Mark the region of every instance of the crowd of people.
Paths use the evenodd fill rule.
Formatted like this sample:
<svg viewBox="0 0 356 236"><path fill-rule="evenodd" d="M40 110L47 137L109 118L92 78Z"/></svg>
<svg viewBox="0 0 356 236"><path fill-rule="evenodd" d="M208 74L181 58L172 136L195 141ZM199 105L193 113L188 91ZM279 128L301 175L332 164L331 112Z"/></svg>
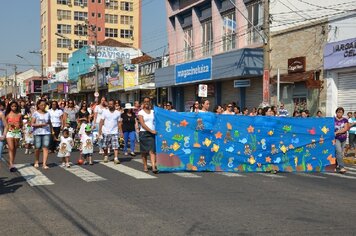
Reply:
<svg viewBox="0 0 356 236"><path fill-rule="evenodd" d="M48 169L47 161L49 153L56 153L62 166L70 169L71 163L71 154L74 149L80 150L76 162L93 165L93 158L94 146L98 146L99 154L103 154L103 163L109 162L109 152L113 149L114 157L113 162L120 165L119 150L122 146L124 156L135 157L135 143L140 143L140 151L143 161L143 171L148 172L147 158L150 158L153 173L157 173L155 149L155 135L156 135L153 106L150 97L145 97L142 102L135 101L134 105L127 103L123 107L120 101L108 100L104 96L97 102L88 103L84 100L77 104L72 100L64 101L48 100L45 96L35 102L28 100L11 100L0 101L0 159L2 159L2 153L5 146L8 150L8 157L9 171L16 172L15 162L18 146L25 148L25 154L31 154L34 148L34 167L39 168L41 150L43 155L42 168ZM340 173L345 173L343 157L348 150L354 150L356 146L356 112L347 114L348 118L344 117L344 109L340 106L335 113L335 141L337 162ZM271 116L288 117L289 113L282 103L278 108L274 106L266 106L262 108L242 109L232 102L223 106L217 105L213 111L218 114L254 116ZM190 109L191 112L210 112L210 101L202 98L201 102L196 101ZM310 117L309 110L293 111L292 117ZM175 112L172 102L167 102L160 107ZM318 111L315 117L323 117L322 111Z"/></svg>
<svg viewBox="0 0 356 236"><path fill-rule="evenodd" d="M88 104L85 100L77 104L73 100L63 101L49 100L44 96L36 102L25 100L11 100L0 101L0 159L3 159L2 153L5 146L8 150L8 158L9 170L13 172L17 171L15 164L16 154L19 147L23 147L26 154L31 154L34 148L34 168L40 168L40 155L42 151L42 169L50 169L47 163L49 153L56 153L62 166L70 169L72 160L71 155L75 149L79 150L78 163L93 165L93 154L95 144L99 149L99 153L103 155L103 162L108 163L110 150L113 150L114 156L113 163L120 164L118 150L122 147L125 156L135 156L135 143L140 140L140 150L143 160L144 171L148 171L147 162L148 155L150 156L153 172L157 173L155 162L155 143L154 136L156 132L154 125L154 115L150 98L144 98L142 105L136 100L133 106L128 102L123 107L120 101L108 100L103 96L98 103L94 102Z"/></svg>

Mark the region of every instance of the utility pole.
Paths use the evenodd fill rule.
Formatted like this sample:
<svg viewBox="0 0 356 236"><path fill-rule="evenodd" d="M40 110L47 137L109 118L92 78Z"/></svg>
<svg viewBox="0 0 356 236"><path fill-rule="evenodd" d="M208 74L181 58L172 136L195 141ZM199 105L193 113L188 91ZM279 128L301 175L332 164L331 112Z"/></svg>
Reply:
<svg viewBox="0 0 356 236"><path fill-rule="evenodd" d="M43 95L43 87L44 83L43 79L44 81L43 66L43 51L41 50L37 51L30 51L30 53L39 54L41 58L41 98Z"/></svg>
<svg viewBox="0 0 356 236"><path fill-rule="evenodd" d="M269 104L270 100L270 87L269 89L270 83L270 51L271 53L270 46L270 14L269 12L270 0L264 0L264 7L263 5L264 11L264 17L263 28L264 34L267 40L264 43L263 49L264 53L264 62L263 83L263 103L265 104Z"/></svg>
<svg viewBox="0 0 356 236"><path fill-rule="evenodd" d="M97 58L98 54L97 35L97 27L92 25L92 28L94 28L93 32L95 40L95 79L96 77L95 82L95 94L93 95L97 95L99 94L98 87L98 69L99 71L98 56ZM98 99L98 96L95 96L95 101L99 100Z"/></svg>
<svg viewBox="0 0 356 236"><path fill-rule="evenodd" d="M17 67L18 66L14 65L14 77L15 87L14 85L15 89L14 98L17 99L17 91L18 93L17 89L18 91L17 80Z"/></svg>

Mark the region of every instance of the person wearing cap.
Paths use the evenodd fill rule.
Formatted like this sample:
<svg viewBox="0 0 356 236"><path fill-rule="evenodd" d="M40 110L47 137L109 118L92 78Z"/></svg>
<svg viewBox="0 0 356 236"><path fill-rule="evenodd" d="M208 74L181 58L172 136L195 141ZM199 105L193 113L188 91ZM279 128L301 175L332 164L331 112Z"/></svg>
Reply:
<svg viewBox="0 0 356 236"><path fill-rule="evenodd" d="M130 154L131 156L135 156L135 148L136 132L139 129L138 124L135 113L133 111L134 107L130 103L126 103L124 109L124 113L121 114L121 122L120 124L123 134L120 135L123 136L124 140L124 155L128 157L128 141L130 141L130 150L131 150Z"/></svg>
<svg viewBox="0 0 356 236"><path fill-rule="evenodd" d="M85 132L81 137L81 147L82 157L83 157L85 161L83 162L86 164L88 160L89 162L90 163L88 164L93 165L92 157L93 153L93 140L92 129L90 124L87 124L85 128Z"/></svg>

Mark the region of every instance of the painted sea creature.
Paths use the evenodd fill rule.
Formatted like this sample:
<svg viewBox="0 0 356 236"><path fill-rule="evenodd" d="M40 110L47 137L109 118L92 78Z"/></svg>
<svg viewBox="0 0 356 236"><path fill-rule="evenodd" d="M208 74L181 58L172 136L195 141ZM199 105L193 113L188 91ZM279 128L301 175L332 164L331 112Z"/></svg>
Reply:
<svg viewBox="0 0 356 236"><path fill-rule="evenodd" d="M180 122L180 126L185 127L189 124L185 119Z"/></svg>
<svg viewBox="0 0 356 236"><path fill-rule="evenodd" d="M321 152L324 154L328 154L330 152L328 151L330 150L326 149Z"/></svg>
<svg viewBox="0 0 356 236"><path fill-rule="evenodd" d="M239 139L239 142L243 144L246 144L247 143L247 139L245 138L241 139Z"/></svg>
<svg viewBox="0 0 356 236"><path fill-rule="evenodd" d="M206 138L205 139L203 142L203 146L204 145L208 147L211 145L212 141L210 139Z"/></svg>
<svg viewBox="0 0 356 236"><path fill-rule="evenodd" d="M325 134L327 134L329 132L329 128L326 127L326 126L322 126L324 127L320 130Z"/></svg>
<svg viewBox="0 0 356 236"><path fill-rule="evenodd" d="M294 157L294 160L295 166L298 166L298 157Z"/></svg>
<svg viewBox="0 0 356 236"><path fill-rule="evenodd" d="M291 132L292 128L292 126L291 125L287 126L289 125L284 125L283 128L284 132L287 132L285 133L290 132Z"/></svg>
<svg viewBox="0 0 356 236"><path fill-rule="evenodd" d="M226 149L226 151L232 153L234 151L234 147L232 146L230 146L230 147Z"/></svg>
<svg viewBox="0 0 356 236"><path fill-rule="evenodd" d="M171 149L170 148L168 145L166 140L163 140L162 142L161 149L163 152L167 152Z"/></svg>
<svg viewBox="0 0 356 236"><path fill-rule="evenodd" d="M199 119L198 117L197 122L196 130L204 130L204 126L203 121L200 117Z"/></svg>
<svg viewBox="0 0 356 236"><path fill-rule="evenodd" d="M171 138L174 140L179 142L179 141L183 140L184 136L183 134L176 134Z"/></svg>
<svg viewBox="0 0 356 236"><path fill-rule="evenodd" d="M197 161L197 165L198 165L202 167L206 165L205 156L201 155L198 162Z"/></svg>
<svg viewBox="0 0 356 236"><path fill-rule="evenodd" d="M262 153L261 153L257 155L259 156L257 157L262 157Z"/></svg>
<svg viewBox="0 0 356 236"><path fill-rule="evenodd" d="M266 139L262 139L261 141L261 145L263 150L266 150L267 146L266 145Z"/></svg>
<svg viewBox="0 0 356 236"><path fill-rule="evenodd" d="M239 137L240 135L239 131L237 130L235 130L234 133L234 137Z"/></svg>
<svg viewBox="0 0 356 236"><path fill-rule="evenodd" d="M184 148L182 149L185 154L187 155L191 154L191 149L186 149Z"/></svg>
<svg viewBox="0 0 356 236"><path fill-rule="evenodd" d="M324 142L324 138L321 136L319 140L319 144L323 144Z"/></svg>
<svg viewBox="0 0 356 236"><path fill-rule="evenodd" d="M230 157L228 160L228 164L226 165L230 168L233 168L234 157Z"/></svg>
<svg viewBox="0 0 356 236"><path fill-rule="evenodd" d="M271 157L267 156L265 159L265 160L267 163L271 163Z"/></svg>
<svg viewBox="0 0 356 236"><path fill-rule="evenodd" d="M288 150L288 148L284 145L283 144L280 148L280 150L284 153L286 153Z"/></svg>
<svg viewBox="0 0 356 236"><path fill-rule="evenodd" d="M244 150L244 154L247 155L251 155L252 151L251 152L250 145L249 144L245 144Z"/></svg>
<svg viewBox="0 0 356 236"><path fill-rule="evenodd" d="M190 140L190 136L185 136L183 140L184 140L184 147L187 148L191 145L189 144Z"/></svg>
<svg viewBox="0 0 356 236"><path fill-rule="evenodd" d="M274 143L273 145L272 143L271 148L271 154L275 154L279 152L278 151Z"/></svg>
<svg viewBox="0 0 356 236"><path fill-rule="evenodd" d="M232 130L232 126L228 121L227 126L228 131L229 130Z"/></svg>
<svg viewBox="0 0 356 236"><path fill-rule="evenodd" d="M218 146L220 145L213 144L213 147L211 149L212 152L218 152L220 147Z"/></svg>
<svg viewBox="0 0 356 236"><path fill-rule="evenodd" d="M307 130L309 134L314 135L316 134L316 130L314 126L313 128L309 130L310 129Z"/></svg>
<svg viewBox="0 0 356 236"><path fill-rule="evenodd" d="M309 144L305 146L312 149L316 148L316 143L314 139L313 139L310 144Z"/></svg>
<svg viewBox="0 0 356 236"><path fill-rule="evenodd" d="M251 124L247 129L248 133L253 133L254 132L254 128Z"/></svg>
<svg viewBox="0 0 356 236"><path fill-rule="evenodd" d="M277 157L275 161L274 162L274 163L279 164L281 162L281 158L279 157Z"/></svg>
<svg viewBox="0 0 356 236"><path fill-rule="evenodd" d="M167 121L165 122L166 130L165 128L166 132L170 133L172 131L171 124L172 126L172 122L171 121Z"/></svg>
<svg viewBox="0 0 356 236"><path fill-rule="evenodd" d="M224 143L228 142L229 141L233 140L231 136L231 132L228 130L226 133L225 140L224 138Z"/></svg>
<svg viewBox="0 0 356 236"><path fill-rule="evenodd" d="M215 134L215 138L217 139L221 139L223 134L219 131Z"/></svg>
<svg viewBox="0 0 356 236"><path fill-rule="evenodd" d="M256 163L256 161L254 157L253 156L250 156L249 160L248 158L248 162L252 165Z"/></svg>
<svg viewBox="0 0 356 236"><path fill-rule="evenodd" d="M272 136L274 134L274 130L270 130L270 132L269 130L267 134L270 136Z"/></svg>
<svg viewBox="0 0 356 236"><path fill-rule="evenodd" d="M298 144L299 143L299 139L297 136L296 138L292 138L291 141L292 144Z"/></svg>
<svg viewBox="0 0 356 236"><path fill-rule="evenodd" d="M175 151L177 151L180 147L180 146L176 141L172 146L171 148Z"/></svg>

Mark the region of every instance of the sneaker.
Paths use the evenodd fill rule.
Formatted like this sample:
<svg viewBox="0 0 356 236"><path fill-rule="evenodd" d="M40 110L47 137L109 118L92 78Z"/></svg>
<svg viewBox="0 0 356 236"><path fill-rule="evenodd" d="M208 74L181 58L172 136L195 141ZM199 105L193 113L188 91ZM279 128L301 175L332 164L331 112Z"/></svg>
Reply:
<svg viewBox="0 0 356 236"><path fill-rule="evenodd" d="M63 161L61 166L64 167L66 166L66 163L64 162Z"/></svg>
<svg viewBox="0 0 356 236"><path fill-rule="evenodd" d="M69 168L72 166L68 163L66 163L66 167Z"/></svg>
<svg viewBox="0 0 356 236"><path fill-rule="evenodd" d="M130 155L132 156L136 156L135 152L131 152Z"/></svg>
<svg viewBox="0 0 356 236"><path fill-rule="evenodd" d="M99 154L104 154L104 150L102 149L100 149L99 152Z"/></svg>
<svg viewBox="0 0 356 236"><path fill-rule="evenodd" d="M108 163L108 156L104 156L104 163Z"/></svg>
<svg viewBox="0 0 356 236"><path fill-rule="evenodd" d="M124 155L127 156L128 156L128 152L125 152Z"/></svg>
<svg viewBox="0 0 356 236"><path fill-rule="evenodd" d="M114 164L120 164L120 161L116 158L114 158Z"/></svg>
<svg viewBox="0 0 356 236"><path fill-rule="evenodd" d="M25 156L27 154L29 154L29 150L27 149L25 149L25 154L24 152Z"/></svg>
<svg viewBox="0 0 356 236"><path fill-rule="evenodd" d="M341 174L345 174L347 172L345 168L342 167L339 171Z"/></svg>

